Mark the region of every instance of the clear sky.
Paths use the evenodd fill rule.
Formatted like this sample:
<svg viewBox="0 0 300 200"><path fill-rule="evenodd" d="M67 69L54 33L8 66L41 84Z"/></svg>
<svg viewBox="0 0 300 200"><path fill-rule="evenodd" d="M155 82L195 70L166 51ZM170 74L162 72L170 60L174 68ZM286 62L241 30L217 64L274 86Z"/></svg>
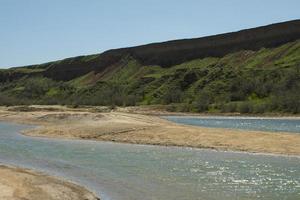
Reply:
<svg viewBox="0 0 300 200"><path fill-rule="evenodd" d="M0 68L41 63L74 56L97 53L113 48L125 47L175 39L200 37L264 25L300 18L300 0L173 0L0 0Z"/></svg>

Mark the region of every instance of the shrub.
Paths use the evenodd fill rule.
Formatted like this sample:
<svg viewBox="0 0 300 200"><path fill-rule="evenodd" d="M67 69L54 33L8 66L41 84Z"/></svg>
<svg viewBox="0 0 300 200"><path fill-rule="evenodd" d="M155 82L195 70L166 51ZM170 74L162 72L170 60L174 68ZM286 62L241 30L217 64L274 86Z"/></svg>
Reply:
<svg viewBox="0 0 300 200"><path fill-rule="evenodd" d="M177 109L175 109L179 112L188 112L192 111L192 105L187 103L182 103L178 105L177 104Z"/></svg>
<svg viewBox="0 0 300 200"><path fill-rule="evenodd" d="M227 113L236 112L237 110L237 103L233 102L231 102L226 104L222 106L221 107L221 112Z"/></svg>
<svg viewBox="0 0 300 200"><path fill-rule="evenodd" d="M167 104L174 103L180 103L182 100L182 91L178 89L169 89L163 96L163 103Z"/></svg>
<svg viewBox="0 0 300 200"><path fill-rule="evenodd" d="M253 106L250 102L246 101L248 102L243 102L239 103L238 108L238 112L243 113L252 113L253 111Z"/></svg>
<svg viewBox="0 0 300 200"><path fill-rule="evenodd" d="M173 104L170 105L166 107L166 111L171 112L176 112L176 106Z"/></svg>
<svg viewBox="0 0 300 200"><path fill-rule="evenodd" d="M253 113L259 113L260 114L266 112L268 109L268 105L265 103L261 103L257 104L254 104L253 109Z"/></svg>

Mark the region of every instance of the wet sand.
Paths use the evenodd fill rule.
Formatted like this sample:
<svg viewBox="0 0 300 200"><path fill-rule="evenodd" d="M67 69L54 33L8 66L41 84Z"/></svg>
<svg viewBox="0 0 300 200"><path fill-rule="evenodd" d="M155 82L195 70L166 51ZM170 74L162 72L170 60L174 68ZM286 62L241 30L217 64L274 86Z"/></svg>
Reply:
<svg viewBox="0 0 300 200"><path fill-rule="evenodd" d="M41 173L35 172L31 170L11 167L0 165L0 199L3 200L53 200L100 200L96 196L82 187L66 181L51 177Z"/></svg>
<svg viewBox="0 0 300 200"><path fill-rule="evenodd" d="M24 132L25 135L43 137L96 140L119 142L138 144L145 144L171 146L178 146L224 150L240 151L289 155L300 155L300 135L288 133L274 133L259 131L233 130L229 129L197 127L193 126L176 124L153 115L155 112L139 114L129 112L125 110L110 112L105 109L86 108L88 109L74 109L58 106L47 107L47 109L41 106L34 109L30 109L25 112L18 109L1 107L0 112L0 120L21 123L39 125L39 127L33 130L28 130Z"/></svg>

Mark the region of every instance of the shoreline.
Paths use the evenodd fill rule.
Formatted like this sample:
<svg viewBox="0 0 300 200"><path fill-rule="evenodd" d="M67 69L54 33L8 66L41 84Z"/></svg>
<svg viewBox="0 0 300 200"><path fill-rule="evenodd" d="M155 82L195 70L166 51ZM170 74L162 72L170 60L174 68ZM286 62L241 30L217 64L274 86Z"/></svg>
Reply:
<svg viewBox="0 0 300 200"><path fill-rule="evenodd" d="M123 143L168 146L191 147L191 148L210 149L225 151L231 151L257 153L264 153L277 155L300 156L300 135L280 132L269 132L240 130L217 128L195 127L197 126L179 124L172 122L157 116L117 111L111 112L95 112L90 110L72 109L64 107L60 110L49 110L39 107L39 111L11 111L6 108L0 109L0 120L39 126L33 129L27 130L22 133L29 136L52 138L79 139L116 142Z"/></svg>
<svg viewBox="0 0 300 200"><path fill-rule="evenodd" d="M18 112L28 112L43 111L56 112L54 111L61 112L67 111L82 112L106 112L115 111L125 113L139 114L155 116L182 116L209 117L209 116L213 117L217 116L222 117L252 117L256 118L287 119L300 119L300 114L296 114L277 112L255 113L257 114L249 113L244 113L230 112L226 113L222 112L198 112L200 113L194 112L172 112L166 110L165 106L161 105L150 105L119 107L112 109L107 106L81 106L74 108L75 107L56 105L21 105L19 106L0 106L0 111L7 110Z"/></svg>
<svg viewBox="0 0 300 200"><path fill-rule="evenodd" d="M212 112L205 112L201 113L189 112L174 112L168 111L164 108L159 106L153 106L149 105L151 106L135 106L123 107L119 107L115 110L122 112L141 114L159 116L183 116L208 117L210 116L213 117L217 116L222 117L244 117L265 118L269 118L274 119L272 118L289 119L300 119L300 114L283 113L277 112L257 113L258 114L246 113L234 113Z"/></svg>
<svg viewBox="0 0 300 200"><path fill-rule="evenodd" d="M102 142L114 144L134 145L143 146L161 147L166 148L174 148L189 149L199 151L210 151L228 153L246 154L253 155L273 156L274 157L284 157L299 158L300 160L300 154L294 154L272 153L266 152L246 151L240 150L228 149L209 147L198 147L179 145L160 144L152 143L136 143L128 141L122 142L123 141L111 140L99 140L80 138L74 138L60 137L41 135L33 135L29 133L31 129L23 131L19 132L19 134L28 137L46 139L52 139L70 141L85 141L98 142ZM4 122L6 123L8 122L2 121L0 121L0 122ZM227 128L219 128L221 129L225 129ZM233 129L226 129L228 130L232 130ZM272 133L274 132L270 132L268 133ZM17 121L16 124L18 124ZM189 125L192 126L194 125ZM282 133L285 134L287 133Z"/></svg>
<svg viewBox="0 0 300 200"><path fill-rule="evenodd" d="M298 116L269 116L251 115L214 115L206 114L208 115L203 114L193 115L184 114L180 115L158 115L162 117L179 118L183 118L187 117L192 118L208 118L221 119L225 118L229 119L233 119L237 118L242 119L269 119L280 120L284 119L289 120L300 120L300 117Z"/></svg>
<svg viewBox="0 0 300 200"><path fill-rule="evenodd" d="M48 200L62 200L60 199L69 200L100 200L96 195L86 189L85 187L77 185L78 184L54 176L50 176L44 173L29 169L26 169L1 163L0 164L0 199L20 199L41 200L39 199Z"/></svg>

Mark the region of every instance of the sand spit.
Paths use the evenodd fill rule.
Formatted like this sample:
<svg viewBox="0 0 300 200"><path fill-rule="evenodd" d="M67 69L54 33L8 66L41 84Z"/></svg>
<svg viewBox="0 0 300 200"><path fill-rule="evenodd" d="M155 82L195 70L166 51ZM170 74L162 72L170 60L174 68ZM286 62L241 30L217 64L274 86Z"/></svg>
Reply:
<svg viewBox="0 0 300 200"><path fill-rule="evenodd" d="M300 134L282 133L274 133L258 131L234 130L229 129L197 127L177 124L148 113L139 114L117 111L110 112L105 109L97 109L93 108L85 109L74 109L63 107L53 107L46 109L42 107L38 107L33 110L20 111L16 109L2 107L0 110L0 120L22 123L39 125L37 129L25 131L24 134L31 136L60 138L79 139L97 140L129 143L138 144L147 144L169 146L179 146L201 148L206 148L220 150L243 151L249 152L279 154L288 155L300 155Z"/></svg>
<svg viewBox="0 0 300 200"><path fill-rule="evenodd" d="M0 200L19 200L23 199L34 200L100 200L96 196L82 187L69 182L54 178L41 173L35 172L31 170L5 166L0 165Z"/></svg>

